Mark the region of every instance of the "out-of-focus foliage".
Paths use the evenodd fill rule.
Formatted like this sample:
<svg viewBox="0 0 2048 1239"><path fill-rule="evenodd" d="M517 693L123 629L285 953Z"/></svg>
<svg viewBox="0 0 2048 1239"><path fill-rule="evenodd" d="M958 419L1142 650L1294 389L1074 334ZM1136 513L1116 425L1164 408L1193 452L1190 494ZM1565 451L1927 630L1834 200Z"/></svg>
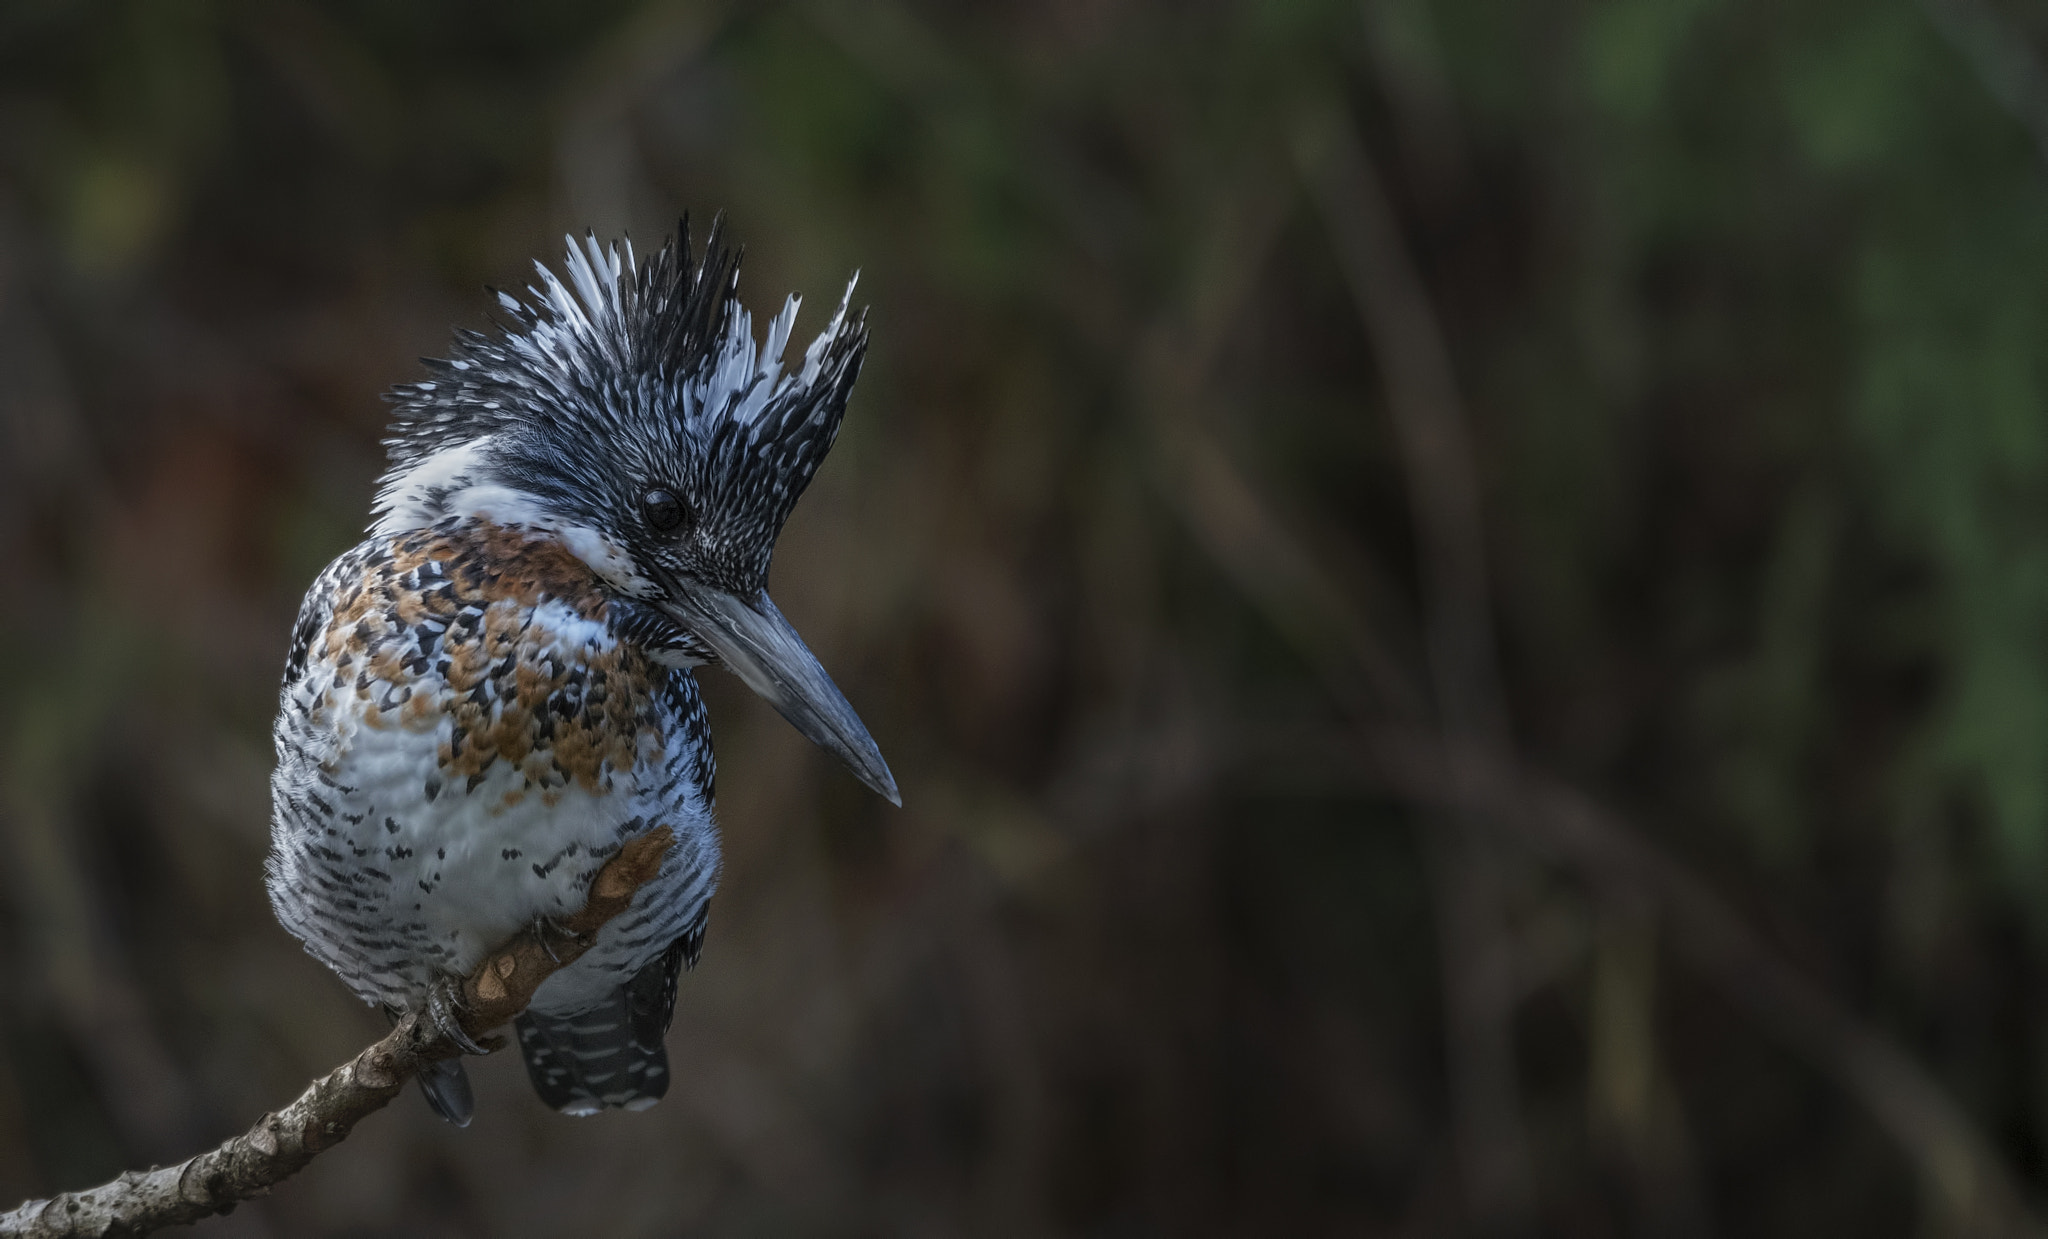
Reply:
<svg viewBox="0 0 2048 1239"><path fill-rule="evenodd" d="M729 210L757 307L796 287L817 307L858 266L876 340L840 445L785 535L774 587L890 755L907 808L881 806L734 685L710 672L729 860L704 963L682 988L671 1098L651 1112L572 1122L540 1111L511 1060L478 1063L478 1124L453 1132L409 1098L273 1197L202 1229L223 1234L1440 1234L1465 1219L1429 820L1374 789L1343 755L1360 700L1302 616L1255 595L1229 541L1258 510L1408 683L1426 685L1422 566L1380 362L1337 259L1348 214L1315 204L1312 135L1357 131L1443 329L1474 433L1507 713L1524 756L1593 792L1745 911L1779 950L1951 1088L2027 1185L2048 1181L2048 16L2010 0L1649 0L692 4L15 0L0 11L0 824L0 1194L42 1193L184 1154L243 1125L380 1028L271 922L260 891L272 691L299 591L360 529L380 462L378 396L574 230L655 240L682 210ZM1669 956L1655 909L1616 909L1549 862L1510 853L1490 966L1508 979L1535 1229L1554 1233L1905 1234L1920 1228L1913 1175L1861 1106Z"/></svg>

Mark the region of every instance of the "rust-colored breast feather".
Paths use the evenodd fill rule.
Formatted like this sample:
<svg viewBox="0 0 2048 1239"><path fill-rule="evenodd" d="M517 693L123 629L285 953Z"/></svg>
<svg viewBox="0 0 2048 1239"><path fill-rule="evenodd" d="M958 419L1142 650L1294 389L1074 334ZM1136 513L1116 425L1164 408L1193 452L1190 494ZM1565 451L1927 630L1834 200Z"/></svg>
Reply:
<svg viewBox="0 0 2048 1239"><path fill-rule="evenodd" d="M334 671L315 711L327 721L351 713L368 729L442 733L437 762L442 783L473 791L500 762L524 776L504 793L507 806L537 792L549 803L570 783L597 794L609 791L613 773L631 770L653 728L653 669L636 646L615 640L606 625L607 598L589 568L559 545L504 526L473 523L405 535L372 550L353 579L340 585L331 622L311 655Z"/></svg>

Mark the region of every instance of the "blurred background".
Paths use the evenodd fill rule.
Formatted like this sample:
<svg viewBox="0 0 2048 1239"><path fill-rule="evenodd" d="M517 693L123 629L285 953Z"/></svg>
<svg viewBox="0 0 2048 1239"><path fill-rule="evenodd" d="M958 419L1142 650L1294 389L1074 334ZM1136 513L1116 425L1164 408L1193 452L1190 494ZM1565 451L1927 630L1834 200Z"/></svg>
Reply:
<svg viewBox="0 0 2048 1239"><path fill-rule="evenodd" d="M1539 0L509 3L8 0L0 21L0 1197L47 1193L188 1154L245 1126L382 1031L272 920L261 891L274 689L302 589L364 526L386 413L378 398L576 231L657 244L682 210L728 210L756 310L806 292L805 339L857 267L875 341L840 442L782 539L775 594L864 715L904 786L890 810L725 676L708 673L729 861L703 963L681 988L670 1097L651 1112L574 1121L542 1111L512 1057L475 1063L480 1118L456 1132L409 1094L273 1196L199 1228L214 1236L2002 1235L2040 1232L2048 1186L2048 13L2039 0Z"/></svg>

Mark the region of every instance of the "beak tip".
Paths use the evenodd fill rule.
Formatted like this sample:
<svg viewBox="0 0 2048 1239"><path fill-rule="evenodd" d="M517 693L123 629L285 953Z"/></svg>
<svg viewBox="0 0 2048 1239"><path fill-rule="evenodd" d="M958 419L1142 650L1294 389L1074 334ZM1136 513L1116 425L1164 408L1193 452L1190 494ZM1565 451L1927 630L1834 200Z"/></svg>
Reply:
<svg viewBox="0 0 2048 1239"><path fill-rule="evenodd" d="M664 605L676 621L708 643L726 665L808 739L838 756L860 782L900 809L902 801L898 787L874 741L818 661L763 590L747 597L706 586L694 585L679 589Z"/></svg>
<svg viewBox="0 0 2048 1239"><path fill-rule="evenodd" d="M899 810L903 804L900 792L892 774L885 767L881 767L873 778L864 780L870 788Z"/></svg>

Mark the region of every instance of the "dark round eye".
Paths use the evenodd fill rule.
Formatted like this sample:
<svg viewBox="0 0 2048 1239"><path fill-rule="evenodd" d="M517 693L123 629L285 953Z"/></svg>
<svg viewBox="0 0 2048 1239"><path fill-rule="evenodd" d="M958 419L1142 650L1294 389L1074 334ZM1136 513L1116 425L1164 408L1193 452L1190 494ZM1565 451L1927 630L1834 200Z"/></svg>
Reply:
<svg viewBox="0 0 2048 1239"><path fill-rule="evenodd" d="M665 533L673 531L683 523L684 509L680 500L672 493L663 489L655 489L647 492L642 499L643 512L648 522L655 530Z"/></svg>

